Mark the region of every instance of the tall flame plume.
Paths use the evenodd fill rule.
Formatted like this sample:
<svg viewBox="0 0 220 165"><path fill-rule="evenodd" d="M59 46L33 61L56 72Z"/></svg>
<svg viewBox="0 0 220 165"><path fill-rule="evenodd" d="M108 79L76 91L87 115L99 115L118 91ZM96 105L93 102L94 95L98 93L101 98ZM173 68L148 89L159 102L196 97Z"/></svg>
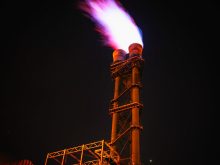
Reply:
<svg viewBox="0 0 220 165"><path fill-rule="evenodd" d="M103 38L105 45L112 47L114 49L122 49L128 52L128 48L130 44L134 43L138 43L142 45L143 46L142 36L140 30L135 23L132 17L127 13L123 7L118 1L112 0L84 0L80 5L80 9L81 9L88 15L90 19L96 23L96 29L103 37Z"/></svg>

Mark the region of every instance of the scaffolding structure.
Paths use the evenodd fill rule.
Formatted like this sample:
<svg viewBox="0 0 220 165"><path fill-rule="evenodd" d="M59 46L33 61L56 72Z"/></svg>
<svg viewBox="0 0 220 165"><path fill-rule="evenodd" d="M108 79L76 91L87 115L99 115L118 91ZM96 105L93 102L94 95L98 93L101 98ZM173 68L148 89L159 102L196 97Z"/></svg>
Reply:
<svg viewBox="0 0 220 165"><path fill-rule="evenodd" d="M75 147L69 148L54 152L48 153L45 161L45 165L119 165L120 157L118 153L106 142L103 139L102 141L92 142L94 143L85 144Z"/></svg>
<svg viewBox="0 0 220 165"><path fill-rule="evenodd" d="M140 110L144 107L140 102L140 88L142 87L141 82L141 75L143 68L144 64L144 60L142 58L140 54L133 54L125 60L121 60L116 62L112 64L110 68L112 77L114 81L114 97L111 101L111 106L109 112L112 117L112 126L111 141L110 145L120 154L120 165L141 165L140 154L140 132L143 128L140 123Z"/></svg>

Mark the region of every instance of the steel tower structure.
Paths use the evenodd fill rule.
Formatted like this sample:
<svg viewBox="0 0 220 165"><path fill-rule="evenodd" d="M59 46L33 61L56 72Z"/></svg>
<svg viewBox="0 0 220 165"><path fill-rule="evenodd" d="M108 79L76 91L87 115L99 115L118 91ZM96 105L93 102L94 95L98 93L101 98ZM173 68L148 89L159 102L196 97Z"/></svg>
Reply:
<svg viewBox="0 0 220 165"><path fill-rule="evenodd" d="M113 63L110 67L112 77L114 81L114 97L111 102L111 106L109 110L112 117L112 123L111 140L110 145L120 154L120 164L125 165L131 164L132 165L141 165L140 156L140 132L142 128L140 121L140 110L143 106L140 102L141 75L143 67L144 61L142 58L142 45L135 43L129 46L129 54L127 54L122 50L115 50L113 53Z"/></svg>
<svg viewBox="0 0 220 165"><path fill-rule="evenodd" d="M126 54L126 52L120 49L113 52L113 63L110 67L112 77L114 81L114 96L111 101L111 105L109 111L112 118L112 123L111 138L108 142L103 140L91 143L65 149L53 152L48 153L44 165L114 165L141 165L140 156L140 132L142 128L140 121L140 109L144 107L140 102L141 75L144 64L144 61L142 57L142 47L139 43L134 43L129 46L129 54Z"/></svg>

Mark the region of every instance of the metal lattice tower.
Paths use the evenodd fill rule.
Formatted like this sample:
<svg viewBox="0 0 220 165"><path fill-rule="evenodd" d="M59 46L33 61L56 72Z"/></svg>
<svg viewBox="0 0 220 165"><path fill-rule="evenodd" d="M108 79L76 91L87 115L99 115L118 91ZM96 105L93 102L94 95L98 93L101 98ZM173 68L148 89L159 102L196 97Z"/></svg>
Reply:
<svg viewBox="0 0 220 165"><path fill-rule="evenodd" d="M111 146L119 153L120 157L120 165L140 165L140 132L142 128L140 124L140 109L144 107L140 102L141 75L143 67L144 61L141 56L142 54L142 46L135 43L129 46L129 52L128 56L123 50L115 50L113 53L114 62L110 67L113 80L114 80L114 97L111 102L111 106L109 110L112 118Z"/></svg>
<svg viewBox="0 0 220 165"><path fill-rule="evenodd" d="M142 58L142 45L135 43L129 46L129 54L127 54L122 50L115 50L113 53L113 63L110 67L112 77L114 81L114 97L111 101L109 112L112 117L112 124L111 139L109 144L104 140L65 149L49 153L47 155L44 165L140 165L140 132L142 128L140 124L140 110L143 106L140 101L141 75L144 63L144 61Z"/></svg>

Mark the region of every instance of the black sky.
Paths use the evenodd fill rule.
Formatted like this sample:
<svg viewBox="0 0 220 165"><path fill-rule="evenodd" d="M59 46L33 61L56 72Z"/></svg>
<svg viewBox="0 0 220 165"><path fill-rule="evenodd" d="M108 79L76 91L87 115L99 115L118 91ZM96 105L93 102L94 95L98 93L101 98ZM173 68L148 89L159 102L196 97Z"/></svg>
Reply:
<svg viewBox="0 0 220 165"><path fill-rule="evenodd" d="M110 135L111 120L108 111L109 102L113 95L113 85L108 66L112 63L112 49L104 46L100 39L100 35L94 31L94 24L77 9L77 1L69 0L62 0L58 1L46 0L42 2L20 0L22 1L6 1L1 3L1 60L2 96L0 128L0 154L15 159L31 159L35 165L43 165L46 153L103 139L109 139ZM210 1L151 1L146 0L128 1L120 1L132 16L142 30L145 44L143 56L146 61L143 76L143 103L145 107L142 113L142 123L144 127L142 134L142 161L146 165L149 159L153 159L153 165L185 165L210 164L216 157L212 147L214 139L213 131L215 122L213 118L215 110L214 95L214 79L217 75L215 57L218 54L214 51L219 47L217 40L218 21L217 4Z"/></svg>

